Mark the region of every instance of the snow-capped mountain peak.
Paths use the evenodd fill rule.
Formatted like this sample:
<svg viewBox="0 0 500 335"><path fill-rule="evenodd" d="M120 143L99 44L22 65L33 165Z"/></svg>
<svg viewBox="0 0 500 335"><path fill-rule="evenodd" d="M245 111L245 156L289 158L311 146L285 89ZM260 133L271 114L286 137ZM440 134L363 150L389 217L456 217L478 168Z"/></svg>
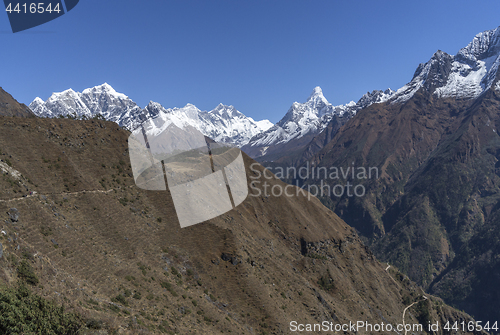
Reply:
<svg viewBox="0 0 500 335"><path fill-rule="evenodd" d="M79 95L71 88L61 92L55 93L49 98L49 101L53 101L61 98L62 97L74 97Z"/></svg>
<svg viewBox="0 0 500 335"><path fill-rule="evenodd" d="M245 144L255 135L271 127L272 123L267 120L257 122L238 111L235 107L219 104L215 109L208 112L199 110L195 105L189 103L181 108L173 108L165 109L161 104L151 101L143 110L126 95L115 91L109 84L105 83L94 87L85 89L80 93L70 89L53 94L45 102L37 96L29 106L37 116L44 117L71 116L91 118L100 115L106 119L115 122L121 126L130 130L137 128L141 123L148 119L154 119L147 131L160 132L171 124L181 128L189 126L194 127L205 135L217 141L241 146Z"/></svg>
<svg viewBox="0 0 500 335"><path fill-rule="evenodd" d="M33 100L32 105L33 103L37 105L42 104L45 102L39 97L37 97Z"/></svg>
<svg viewBox="0 0 500 335"><path fill-rule="evenodd" d="M473 39L467 46L463 48L457 53L456 58L469 61L473 63L479 60L487 58L496 55L500 52L500 26L495 29L486 31L480 33L476 35Z"/></svg>
<svg viewBox="0 0 500 335"><path fill-rule="evenodd" d="M454 57L440 50L435 53L428 62L419 65L411 82L399 89L395 95L393 102L397 103L406 101L413 96L416 91L423 87L432 93L440 97L451 97L465 99L472 99L477 97L490 88L494 83L498 76L498 70L500 63L500 27L477 34L467 46L459 50Z"/></svg>
<svg viewBox="0 0 500 335"><path fill-rule="evenodd" d="M102 94L111 96L117 99L129 99L127 98L129 97L124 94L116 92L113 87L106 83L90 88L88 88L82 91L82 94L87 95L94 95L98 94L98 95Z"/></svg>
<svg viewBox="0 0 500 335"><path fill-rule="evenodd" d="M236 115L235 112L238 112L232 105L228 106L221 103L216 107L216 108L209 112L209 113L216 114L220 116L233 117L233 114Z"/></svg>
<svg viewBox="0 0 500 335"><path fill-rule="evenodd" d="M305 103L294 102L284 117L274 126L252 138L245 148L254 157L266 154L268 148L272 145L278 145L287 143L295 139L299 139L307 135L313 135L318 134L327 127L328 123L335 117L347 119L351 118L360 109L368 106L373 103L378 103L386 101L394 94L393 90L389 89L385 91L375 91L366 94L356 103L352 101L344 105L332 106L324 96L321 88L319 86L314 88L312 92ZM263 148L259 151L257 148Z"/></svg>
<svg viewBox="0 0 500 335"><path fill-rule="evenodd" d="M312 103L313 105L324 104L329 104L328 100L324 97L321 87L318 86L314 88L313 91L307 100L308 103Z"/></svg>
<svg viewBox="0 0 500 335"><path fill-rule="evenodd" d="M388 100L392 97L395 92L395 91L389 88L384 91L380 90L373 90L372 92L368 92L363 95L357 103L360 108L364 108L374 103L382 103ZM357 104L352 101L351 100L350 106L356 105ZM349 104L345 105L348 106Z"/></svg>

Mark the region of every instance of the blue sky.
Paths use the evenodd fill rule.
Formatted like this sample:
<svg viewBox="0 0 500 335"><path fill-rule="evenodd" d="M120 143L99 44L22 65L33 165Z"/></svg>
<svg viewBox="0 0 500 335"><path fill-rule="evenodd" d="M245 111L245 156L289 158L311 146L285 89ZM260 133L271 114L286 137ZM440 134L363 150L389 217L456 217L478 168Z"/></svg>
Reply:
<svg viewBox="0 0 500 335"><path fill-rule="evenodd" d="M144 107L151 99L167 107L181 107L190 102L203 110L211 110L220 102L234 105L237 109L256 120L267 118L275 123L283 116L294 101L304 102L315 86L321 86L326 97L332 104L341 104L358 99L365 93L374 89L399 88L409 81L419 63L427 61L437 49L453 54L470 42L476 33L500 26L500 4L498 0L480 1L411 1L223 0L80 0L78 6L58 19L24 32L12 34L6 13L0 15L0 85L19 101L28 104L38 95L45 100L54 92L72 88L78 91L106 82Z"/></svg>

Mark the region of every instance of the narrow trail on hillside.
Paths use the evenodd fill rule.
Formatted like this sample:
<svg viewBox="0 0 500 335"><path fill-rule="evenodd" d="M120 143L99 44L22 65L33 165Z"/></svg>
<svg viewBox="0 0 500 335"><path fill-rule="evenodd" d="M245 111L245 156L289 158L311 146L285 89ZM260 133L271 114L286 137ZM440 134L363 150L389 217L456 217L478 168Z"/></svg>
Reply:
<svg viewBox="0 0 500 335"><path fill-rule="evenodd" d="M89 193L101 193L106 194L116 190L122 189L124 188L118 187L120 188L105 190L84 190L73 192L50 193L45 193L43 194L36 192L32 194L10 199L5 200L0 200L0 203L6 203L25 200L31 198L36 197L39 195L73 195ZM126 188L130 188L136 185L131 185L126 187Z"/></svg>
<svg viewBox="0 0 500 335"><path fill-rule="evenodd" d="M396 286L400 287L400 286L389 273L388 271L391 266L391 264L390 266L387 262L388 265L385 270L391 279L396 285Z"/></svg>
<svg viewBox="0 0 500 335"><path fill-rule="evenodd" d="M422 295L422 299L419 300L414 302L406 307L403 312L402 323L403 321L403 327L405 330L405 335L407 334L407 331L405 325L405 314L408 309L414 305L422 301L424 301L428 299L425 295Z"/></svg>
<svg viewBox="0 0 500 335"><path fill-rule="evenodd" d="M407 331L405 325L405 315L408 309L412 307L414 305L420 302L428 299L424 294L423 290L422 293L422 299L419 300L414 302L411 304L405 307L404 311L403 309L402 320L403 327L405 330L405 335L407 334ZM399 287L399 285L389 273L388 271L391 266L388 262L386 267L385 270L393 282Z"/></svg>

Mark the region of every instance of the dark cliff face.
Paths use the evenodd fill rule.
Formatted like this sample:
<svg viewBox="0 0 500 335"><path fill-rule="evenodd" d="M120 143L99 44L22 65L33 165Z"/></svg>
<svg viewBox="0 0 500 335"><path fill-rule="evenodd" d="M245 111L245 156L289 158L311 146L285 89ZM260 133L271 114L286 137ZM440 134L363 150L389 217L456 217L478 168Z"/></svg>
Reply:
<svg viewBox="0 0 500 335"><path fill-rule="evenodd" d="M0 87L0 115L6 116L27 117L32 117L36 116L33 113L26 105L18 103L10 94L5 91Z"/></svg>
<svg viewBox="0 0 500 335"><path fill-rule="evenodd" d="M425 77L424 86L429 92L433 93L436 88L444 86L447 82L452 69L453 56L441 51L437 51L433 56L430 61L431 62L430 67ZM418 76L418 68L414 77Z"/></svg>

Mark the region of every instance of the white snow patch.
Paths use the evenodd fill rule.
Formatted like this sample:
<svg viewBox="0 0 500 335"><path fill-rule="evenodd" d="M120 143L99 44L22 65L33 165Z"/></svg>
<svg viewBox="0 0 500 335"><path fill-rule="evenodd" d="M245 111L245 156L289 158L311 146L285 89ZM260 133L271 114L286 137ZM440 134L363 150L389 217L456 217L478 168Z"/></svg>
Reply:
<svg viewBox="0 0 500 335"><path fill-rule="evenodd" d="M274 124L268 120L266 119L263 120L259 121L255 121L255 122L260 130L261 128L261 131L265 131L271 128Z"/></svg>
<svg viewBox="0 0 500 335"><path fill-rule="evenodd" d="M474 67L457 61L453 61L451 71L447 83L442 87L437 88L435 92L439 97L473 98L478 96L492 85L486 81L483 80L496 61L497 56L492 57L477 61Z"/></svg>
<svg viewBox="0 0 500 335"><path fill-rule="evenodd" d="M96 86L92 88L88 88L83 91L82 94L107 94L114 97L118 99L124 99L122 100L129 99L127 98L129 97L122 93L116 92L109 84L105 83L104 84Z"/></svg>

